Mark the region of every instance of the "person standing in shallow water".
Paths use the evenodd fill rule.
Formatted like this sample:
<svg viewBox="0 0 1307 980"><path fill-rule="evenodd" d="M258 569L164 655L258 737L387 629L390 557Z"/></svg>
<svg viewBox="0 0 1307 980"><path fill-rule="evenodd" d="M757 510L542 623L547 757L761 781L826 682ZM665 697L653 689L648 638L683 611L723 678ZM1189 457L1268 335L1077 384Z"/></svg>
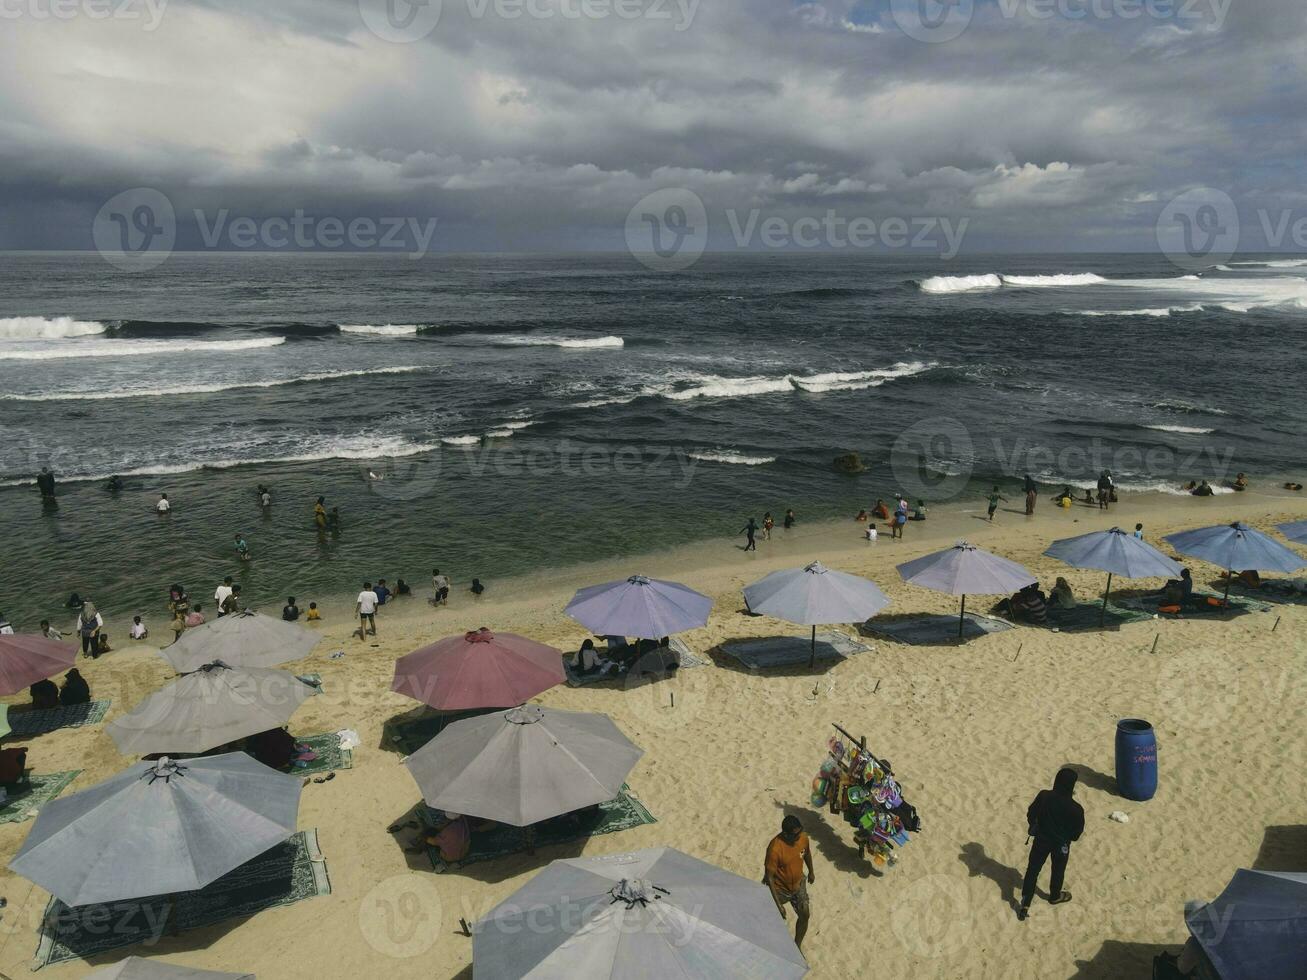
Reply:
<svg viewBox="0 0 1307 980"><path fill-rule="evenodd" d="M1072 768L1061 768L1057 774L1052 789L1039 792L1027 811L1028 833L1033 839L1022 889L1021 902L1017 914L1019 920L1025 921L1034 897L1039 876L1046 861L1051 860L1052 866L1049 895L1050 904L1062 904L1071 900L1071 893L1062 889L1069 856L1070 845L1081 837L1084 829L1084 810L1072 797L1078 774Z"/></svg>
<svg viewBox="0 0 1307 980"><path fill-rule="evenodd" d="M756 550L756 543L755 536L758 529L758 525L753 517L750 517L741 532L745 534L747 539L744 551Z"/></svg>

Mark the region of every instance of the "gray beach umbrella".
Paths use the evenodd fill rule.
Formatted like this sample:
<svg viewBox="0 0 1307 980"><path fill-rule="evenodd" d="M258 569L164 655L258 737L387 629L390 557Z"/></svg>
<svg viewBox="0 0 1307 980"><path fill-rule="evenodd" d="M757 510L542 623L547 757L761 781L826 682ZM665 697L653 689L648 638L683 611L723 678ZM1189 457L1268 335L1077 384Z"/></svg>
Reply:
<svg viewBox="0 0 1307 980"><path fill-rule="evenodd" d="M1220 525L1187 531L1165 536L1165 540L1180 553L1207 561L1227 571L1225 597L1227 598L1235 571L1252 570L1291 573L1307 567L1307 560L1266 534L1239 522Z"/></svg>
<svg viewBox="0 0 1307 980"><path fill-rule="evenodd" d="M1129 578L1142 578L1178 575L1182 568L1179 564L1141 539L1114 527L1109 530L1093 532L1083 535L1053 542L1044 554L1058 559L1075 568L1105 571L1108 577L1100 611L1100 626L1103 620L1113 575Z"/></svg>
<svg viewBox="0 0 1307 980"><path fill-rule="evenodd" d="M287 622L248 610L243 612L224 616L184 632L179 639L158 652L181 673L191 672L207 664L220 661L232 667L269 667L300 659L308 654L318 642L319 635L292 622Z"/></svg>
<svg viewBox="0 0 1307 980"><path fill-rule="evenodd" d="M904 582L944 593L961 596L959 623L959 637L963 637L965 621L965 603L967 594L1009 594L1035 582L1037 578L1021 565L961 541L951 548L898 565L897 569Z"/></svg>
<svg viewBox="0 0 1307 980"><path fill-rule="evenodd" d="M300 778L274 771L242 752L211 757L139 763L91 788L45 804L9 868L44 888L70 907L198 890L288 838L295 832L302 783Z"/></svg>
<svg viewBox="0 0 1307 980"><path fill-rule="evenodd" d="M232 668L217 662L185 675L147 698L131 712L108 723L105 728L124 755L146 755L160 753L201 753L234 740L285 726L297 708L317 691L286 671L263 668Z"/></svg>
<svg viewBox="0 0 1307 980"><path fill-rule="evenodd" d="M815 638L817 625L863 622L887 606L891 601L875 584L864 578L827 568L821 562L815 561L803 567L775 572L744 588L744 597L750 612L769 616L812 627L812 654L809 667L815 666Z"/></svg>
<svg viewBox="0 0 1307 980"><path fill-rule="evenodd" d="M1307 544L1307 520L1303 521L1292 522L1276 525L1281 533L1288 539L1296 543Z"/></svg>
<svg viewBox="0 0 1307 980"><path fill-rule="evenodd" d="M614 799L643 751L627 739L607 715L545 709L533 704L453 722L404 762L431 807L521 827Z"/></svg>
<svg viewBox="0 0 1307 980"><path fill-rule="evenodd" d="M1307 961L1307 874L1239 869L1219 897L1210 903L1189 908L1185 916L1188 929L1222 980L1299 980L1304 974L1304 965Z"/></svg>
<svg viewBox="0 0 1307 980"><path fill-rule="evenodd" d="M480 979L571 977L612 980L660 980L672 977L692 977L704 980L787 980L804 976L808 969L766 887L669 847L658 847L630 853L556 860L473 926L473 976Z"/></svg>
<svg viewBox="0 0 1307 980"><path fill-rule="evenodd" d="M87 975L82 980L256 980L255 974L218 972L154 961L133 956Z"/></svg>
<svg viewBox="0 0 1307 980"><path fill-rule="evenodd" d="M625 579L580 589L564 610L567 614L597 634L657 639L705 625L713 603L710 598L678 583L653 579L638 574Z"/></svg>

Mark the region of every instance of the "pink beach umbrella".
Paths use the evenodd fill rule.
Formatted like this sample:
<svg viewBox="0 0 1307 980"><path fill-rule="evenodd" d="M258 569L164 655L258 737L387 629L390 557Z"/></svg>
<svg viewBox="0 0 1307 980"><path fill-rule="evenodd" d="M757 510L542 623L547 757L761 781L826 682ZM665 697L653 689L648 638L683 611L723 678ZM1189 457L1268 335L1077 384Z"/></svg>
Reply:
<svg viewBox="0 0 1307 980"><path fill-rule="evenodd" d="M11 695L19 692L36 682L53 676L72 667L75 661L77 651L75 646L51 640L39 635L21 634L0 635L0 695Z"/></svg>
<svg viewBox="0 0 1307 980"><path fill-rule="evenodd" d="M408 654L397 661L391 690L408 695L440 711L515 707L566 679L560 651L515 634L497 634L483 628L460 636L446 638Z"/></svg>

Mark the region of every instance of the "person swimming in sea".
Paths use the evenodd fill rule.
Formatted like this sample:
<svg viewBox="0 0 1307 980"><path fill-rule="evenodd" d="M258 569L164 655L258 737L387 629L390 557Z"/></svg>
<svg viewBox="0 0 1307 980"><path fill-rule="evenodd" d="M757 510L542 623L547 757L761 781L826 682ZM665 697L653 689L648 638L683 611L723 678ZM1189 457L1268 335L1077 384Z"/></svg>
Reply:
<svg viewBox="0 0 1307 980"><path fill-rule="evenodd" d="M327 516L324 497L319 496L316 501L314 509L314 520L316 527L319 531L324 531L327 527Z"/></svg>

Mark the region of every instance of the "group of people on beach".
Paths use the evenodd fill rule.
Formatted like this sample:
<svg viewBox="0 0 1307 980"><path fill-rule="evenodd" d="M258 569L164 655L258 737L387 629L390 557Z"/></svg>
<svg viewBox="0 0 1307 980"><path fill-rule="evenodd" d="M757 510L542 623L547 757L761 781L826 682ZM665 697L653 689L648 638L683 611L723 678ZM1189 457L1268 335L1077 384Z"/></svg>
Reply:
<svg viewBox="0 0 1307 980"><path fill-rule="evenodd" d="M892 512L883 498L878 498L875 504L869 511L865 509L859 511L855 518L858 523L865 523L864 536L868 541L874 541L879 537L875 521L880 520L887 522L892 538L902 538L906 524L910 521L926 521L927 511L924 500L918 499L915 508L910 508L906 498L901 492L894 495L895 504Z"/></svg>
<svg viewBox="0 0 1307 980"><path fill-rule="evenodd" d="M775 526L775 521L770 511L764 513L761 525L751 515L739 533L745 535L747 541L742 550L747 551L756 551L756 539L760 532L763 540L770 540L772 531ZM784 515L782 525L785 530L793 528L797 522L797 518L793 509L787 509Z"/></svg>

